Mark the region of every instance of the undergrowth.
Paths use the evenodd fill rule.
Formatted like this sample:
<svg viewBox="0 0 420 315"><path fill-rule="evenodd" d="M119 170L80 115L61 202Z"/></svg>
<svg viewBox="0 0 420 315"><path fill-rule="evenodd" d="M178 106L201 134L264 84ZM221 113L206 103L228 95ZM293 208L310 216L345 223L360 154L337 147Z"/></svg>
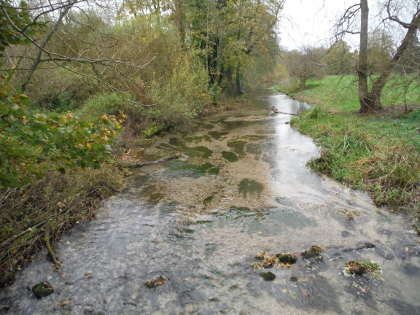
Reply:
<svg viewBox="0 0 420 315"><path fill-rule="evenodd" d="M120 173L115 167L108 165L103 165L101 169L75 169L65 174L57 172L51 172L41 180L22 187L4 190L0 194L0 271L0 288L13 282L15 272L23 268L41 248L50 247L59 238L61 234L75 225L91 219L95 214L95 210L99 207L102 200L119 190L122 184L122 177Z"/></svg>

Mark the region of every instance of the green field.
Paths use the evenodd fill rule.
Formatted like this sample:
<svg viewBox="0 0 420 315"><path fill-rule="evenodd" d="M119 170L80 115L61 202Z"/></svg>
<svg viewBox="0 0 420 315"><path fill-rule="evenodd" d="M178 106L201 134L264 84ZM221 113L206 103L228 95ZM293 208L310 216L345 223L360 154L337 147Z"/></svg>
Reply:
<svg viewBox="0 0 420 315"><path fill-rule="evenodd" d="M290 93L286 87L275 87L282 92L287 92L294 98L305 101L315 106L292 121L294 127L313 138L322 148L321 156L308 164L316 171L327 175L354 188L368 191L377 205L386 205L395 210L414 209L418 215L419 195L418 184L420 180L420 105L420 87L413 85L404 94L402 79L394 78L387 86L384 92L383 103L386 110L375 115L362 115L357 113L359 106L357 94L357 82L355 76L328 76L320 80L312 80L307 84L307 88L299 92ZM404 113L404 106L392 106L405 103L409 104L410 113Z"/></svg>

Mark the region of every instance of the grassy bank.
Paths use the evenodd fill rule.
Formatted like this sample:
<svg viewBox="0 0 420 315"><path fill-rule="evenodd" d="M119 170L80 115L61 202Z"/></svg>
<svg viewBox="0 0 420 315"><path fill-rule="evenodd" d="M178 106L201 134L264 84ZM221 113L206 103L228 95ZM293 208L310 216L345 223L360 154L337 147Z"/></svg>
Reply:
<svg viewBox="0 0 420 315"><path fill-rule="evenodd" d="M395 210L409 209L417 211L418 216L419 195L418 184L420 180L420 136L418 127L420 126L420 112L419 105L410 105L411 112L403 114L403 107L390 105L405 103L412 104L420 104L420 88L413 86L405 96L398 84L398 79L394 79L387 87L384 92L385 111L381 114L368 116L357 114L358 106L356 81L354 76L328 76L321 80L311 80L306 89L299 92L290 93L292 97L317 105L294 120L292 125L302 132L314 138L317 143L322 147L322 152L320 157L311 161L309 166L314 170L327 175L354 188L368 191L377 205L386 205ZM291 92L283 87L277 87L281 92Z"/></svg>

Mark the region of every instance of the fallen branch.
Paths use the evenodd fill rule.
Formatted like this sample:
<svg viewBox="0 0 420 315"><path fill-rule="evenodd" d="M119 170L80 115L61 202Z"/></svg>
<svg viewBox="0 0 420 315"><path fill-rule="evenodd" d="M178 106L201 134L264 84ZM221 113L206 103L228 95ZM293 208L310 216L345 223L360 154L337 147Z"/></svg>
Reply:
<svg viewBox="0 0 420 315"><path fill-rule="evenodd" d="M176 155L168 157L159 159L158 160L145 162L129 164L121 164L121 166L128 168L140 168L142 167L156 164L161 163L179 158L182 155Z"/></svg>
<svg viewBox="0 0 420 315"><path fill-rule="evenodd" d="M56 269L58 269L61 265L61 263L57 257L52 247L50 239L50 231L48 227L47 226L44 236L45 245L46 247L48 252L48 256L53 263Z"/></svg>

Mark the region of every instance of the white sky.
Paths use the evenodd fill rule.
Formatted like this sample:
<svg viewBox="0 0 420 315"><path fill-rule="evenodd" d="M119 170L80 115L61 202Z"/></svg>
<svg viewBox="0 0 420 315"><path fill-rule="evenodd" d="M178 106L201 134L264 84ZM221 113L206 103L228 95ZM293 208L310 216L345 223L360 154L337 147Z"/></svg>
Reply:
<svg viewBox="0 0 420 315"><path fill-rule="evenodd" d="M346 8L351 5L358 2L357 0L286 0L285 6L282 14L282 18L279 24L279 31L280 45L287 49L299 49L306 45L312 46L327 45L331 42L332 36L332 28L338 17L343 14ZM353 36L345 38L354 48L357 43L357 36ZM370 8L372 13L375 1L369 1Z"/></svg>

